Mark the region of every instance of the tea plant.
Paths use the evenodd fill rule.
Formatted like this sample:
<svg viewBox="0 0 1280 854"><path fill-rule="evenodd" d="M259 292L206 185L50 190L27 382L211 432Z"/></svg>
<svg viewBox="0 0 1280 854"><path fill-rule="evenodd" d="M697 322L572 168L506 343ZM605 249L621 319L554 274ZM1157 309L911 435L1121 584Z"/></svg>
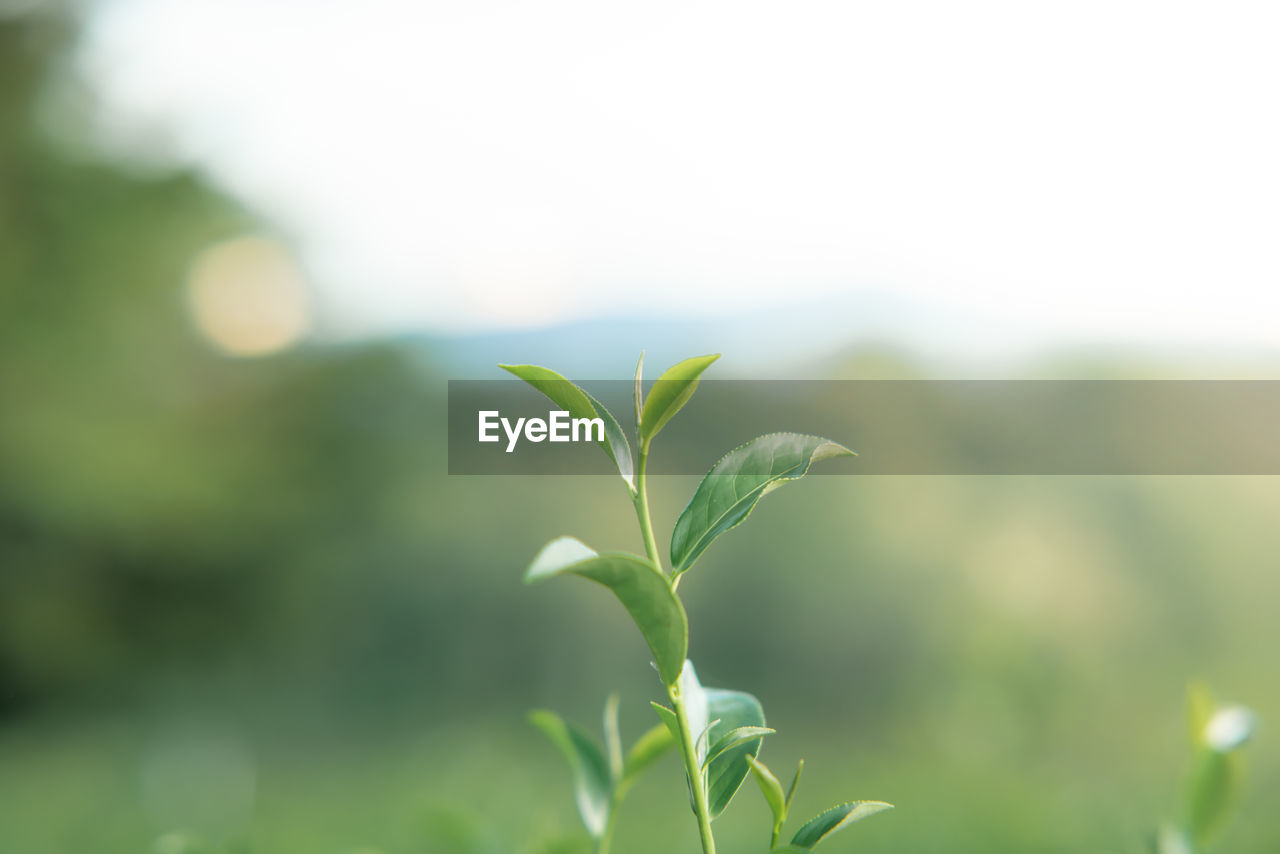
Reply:
<svg viewBox="0 0 1280 854"><path fill-rule="evenodd" d="M624 754L618 732L618 702L612 696L604 709L604 746L551 711L535 711L530 719L554 742L570 766L578 810L599 854L609 852L617 810L636 778L668 748L679 748L703 853L715 854L712 822L721 815L749 774L757 781L772 815L769 851L808 852L828 836L891 805L875 801L850 801L831 808L804 824L783 844L782 833L803 766L801 762L785 795L778 779L759 758L763 739L775 731L767 727L761 703L748 692L702 687L688 655L688 621L678 590L682 577L717 538L745 520L765 494L805 475L816 462L855 453L829 439L794 433L772 433L729 450L704 477L676 521L668 553L671 569L664 568L651 519L645 474L654 438L692 397L702 374L719 356L689 358L664 371L645 397L642 387L643 353L634 373L635 449L611 412L587 392L552 370L530 365L500 366L539 390L573 418L602 418L605 433L598 443L614 462L633 504L646 554L595 551L574 537L562 537L547 544L530 564L524 579L530 584L563 575L577 575L609 588L630 615L647 643L670 705L651 703L661 721Z"/></svg>
<svg viewBox="0 0 1280 854"><path fill-rule="evenodd" d="M1189 715L1192 767L1186 785L1184 814L1181 822L1164 824L1156 833L1152 846L1154 854L1194 854L1205 851L1220 833L1229 819L1238 798L1242 775L1240 749L1252 736L1255 725L1255 715L1243 706L1217 704L1204 686L1193 685L1189 692Z"/></svg>

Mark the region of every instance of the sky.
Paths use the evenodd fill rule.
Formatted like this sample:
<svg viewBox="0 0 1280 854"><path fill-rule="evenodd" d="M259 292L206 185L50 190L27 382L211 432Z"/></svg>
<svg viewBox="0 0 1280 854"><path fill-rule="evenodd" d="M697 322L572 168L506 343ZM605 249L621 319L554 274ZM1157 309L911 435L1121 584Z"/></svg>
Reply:
<svg viewBox="0 0 1280 854"><path fill-rule="evenodd" d="M1280 322L1280 7L1270 3L788 2L393 2L389 0L103 0L90 22L79 67L102 101L100 133L107 147L134 151L163 139L166 156L196 166L281 225L300 251L328 331L339 336L420 331L454 333L540 326L598 316L729 318L781 308L854 311L862 296L967 318L959 343L987 344L994 330L1017 330L1051 342L1278 349Z"/></svg>

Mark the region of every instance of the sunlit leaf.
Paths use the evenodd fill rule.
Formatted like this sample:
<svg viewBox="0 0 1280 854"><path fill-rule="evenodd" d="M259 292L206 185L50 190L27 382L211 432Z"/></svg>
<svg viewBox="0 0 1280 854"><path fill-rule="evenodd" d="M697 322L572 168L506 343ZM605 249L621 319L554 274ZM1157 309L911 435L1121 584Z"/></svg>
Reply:
<svg viewBox="0 0 1280 854"><path fill-rule="evenodd" d="M668 685L678 680L685 659L688 640L687 620L683 607L671 588L666 576L648 560L633 554L618 552L599 554L575 538L562 537L549 543L535 558L524 576L527 584L564 574L575 574L609 587L628 611L649 646L662 679Z"/></svg>
<svg viewBox="0 0 1280 854"><path fill-rule="evenodd" d="M753 757L748 757L747 760L753 775L761 790L774 818L774 842L776 843L777 835L785 821L787 810L787 804L779 781L766 765Z"/></svg>
<svg viewBox="0 0 1280 854"><path fill-rule="evenodd" d="M1209 720L1215 707L1215 702L1207 686L1198 682L1193 682L1188 685L1187 692L1187 702L1189 733L1194 750L1205 745L1205 737Z"/></svg>
<svg viewBox="0 0 1280 854"><path fill-rule="evenodd" d="M576 803L584 824L591 835L598 839L603 833L607 823L611 793L609 773L605 758L599 747L577 727L567 723L552 711L536 710L529 714L530 722L544 732L559 750L570 767Z"/></svg>
<svg viewBox="0 0 1280 854"><path fill-rule="evenodd" d="M503 369L523 380L538 390L573 418L600 418L604 426L604 440L598 443L614 462L621 476L633 494L635 490L632 454L626 435L611 412L605 406L584 390L558 373L543 367L531 365L498 365Z"/></svg>
<svg viewBox="0 0 1280 854"><path fill-rule="evenodd" d="M1250 709L1237 705L1217 707L1210 716L1204 728L1204 745L1213 751L1223 753L1235 750L1250 740L1256 727L1256 716Z"/></svg>
<svg viewBox="0 0 1280 854"><path fill-rule="evenodd" d="M687 359L669 368L655 381L642 407L639 433L642 446L650 441L687 402L695 391L701 374L720 356L716 354Z"/></svg>
<svg viewBox="0 0 1280 854"><path fill-rule="evenodd" d="M1194 756L1192 773L1188 783L1188 793L1186 829L1195 847L1202 847L1212 840L1225 825L1237 801L1242 773L1239 749L1251 738L1256 726L1256 715L1250 710L1240 705L1216 705L1206 689L1192 687L1189 704Z"/></svg>
<svg viewBox="0 0 1280 854"><path fill-rule="evenodd" d="M686 661L677 686L691 733L702 733L708 728L711 718L707 693L701 684L692 661ZM700 764L702 756L698 756Z"/></svg>
<svg viewBox="0 0 1280 854"><path fill-rule="evenodd" d="M690 501L680 515L673 530L670 553L673 568L678 573L687 570L714 539L742 522L762 497L783 484L803 477L814 463L833 457L854 455L853 451L827 439L795 433L776 433L759 437L731 451L718 461L700 483Z"/></svg>
<svg viewBox="0 0 1280 854"><path fill-rule="evenodd" d="M892 808L891 804L873 801L856 801L842 804L831 808L808 822L798 830L791 840L791 845L802 850L810 850L827 837L851 824L878 813Z"/></svg>

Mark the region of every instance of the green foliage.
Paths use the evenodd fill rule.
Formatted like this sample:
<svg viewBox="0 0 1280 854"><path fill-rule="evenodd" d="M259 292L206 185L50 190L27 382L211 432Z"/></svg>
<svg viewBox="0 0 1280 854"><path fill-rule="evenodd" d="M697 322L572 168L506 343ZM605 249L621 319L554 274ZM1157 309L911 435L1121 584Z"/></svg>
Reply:
<svg viewBox="0 0 1280 854"><path fill-rule="evenodd" d="M533 583L565 573L577 575L596 582L611 589L631 616L650 648L659 672L668 684L675 681L684 662L688 639L687 619L682 605L661 571L652 563L638 556L622 552L599 554L572 537L562 537L546 545L527 569L525 583Z"/></svg>
<svg viewBox="0 0 1280 854"><path fill-rule="evenodd" d="M643 403L638 431L640 446L645 448L657 434L688 401L696 390L700 376L720 355L716 354L687 359L673 366L659 376ZM637 370L637 385L639 382L639 364Z"/></svg>
<svg viewBox="0 0 1280 854"><path fill-rule="evenodd" d="M753 757L748 759L751 771L759 786L773 816L770 850L791 852L811 850L826 838L849 825L875 814L893 808L891 804L875 801L858 801L848 802L832 807L806 823L795 833L790 843L778 848L779 840L797 789L804 763L800 761L788 792L784 797L780 781L764 763Z"/></svg>
<svg viewBox="0 0 1280 854"><path fill-rule="evenodd" d="M749 757L747 761L769 807L773 817L771 847L776 845L787 816L788 804L780 783L776 777L766 765L754 757Z"/></svg>
<svg viewBox="0 0 1280 854"><path fill-rule="evenodd" d="M535 710L529 714L529 722L542 731L560 752L570 769L575 800L584 825L591 837L599 843L605 843L612 826L613 815L630 788L643 772L674 746L675 741L665 727L654 727L639 738L623 760L618 727L618 699L616 693L607 699L604 712L605 750L579 728L564 721L558 714L545 710Z"/></svg>
<svg viewBox="0 0 1280 854"><path fill-rule="evenodd" d="M527 584L566 573L584 577L610 588L625 607L648 645L672 706L651 703L662 723L647 732L623 759L618 727L616 694L608 699L604 716L605 750L551 713L538 712L531 718L557 745L573 770L575 796L585 825L597 843L597 854L609 851L614 815L622 791L667 748L678 744L704 854L716 852L711 823L725 811L749 774L755 775L774 817L769 847L775 848L799 779L799 769L786 797L774 775L758 760L765 736L772 734L759 701L747 692L703 687L688 659L688 621L677 592L677 581L714 539L742 522L763 496L784 483L803 477L815 462L854 453L829 439L790 433L764 435L729 452L709 471L675 525L671 545L672 574L663 572L649 513L645 471L651 441L692 396L704 371L719 357L714 355L686 359L664 372L643 397L643 353L635 368L634 388L638 459L634 480L629 477L630 447L610 414L606 418L609 451L629 485L648 557L619 552L600 554L570 536L551 541L535 558L524 575ZM503 366L507 370L530 383L576 418L607 412L598 402L557 373L537 366ZM786 850L808 850L842 827L890 807L880 802L858 801L836 806L801 827Z"/></svg>
<svg viewBox="0 0 1280 854"><path fill-rule="evenodd" d="M759 741L761 737L777 732L769 727L755 726L740 726L726 733L709 746L704 764L712 762L721 756L730 749L749 742ZM749 756L748 761L755 757Z"/></svg>
<svg viewBox="0 0 1280 854"><path fill-rule="evenodd" d="M609 409L584 390L561 375L548 369L531 365L498 365L534 387L573 418L601 418L604 425L604 439L598 443L614 462L620 475L631 490L635 491L632 454L629 443L624 432Z"/></svg>
<svg viewBox="0 0 1280 854"><path fill-rule="evenodd" d="M707 762L707 784L709 805L712 819L720 817L750 772L748 757L754 758L759 754L764 739L757 734L717 752L715 747L708 749ZM709 716L715 723L710 726L707 740L712 746L727 741L730 733L746 728L774 732L764 727L765 717L760 702L748 693L721 689L706 689Z"/></svg>
<svg viewBox="0 0 1280 854"><path fill-rule="evenodd" d="M608 817L612 786L608 765L600 748L577 727L567 723L555 713L545 710L537 710L529 714L529 722L544 732L561 753L571 769L575 799L584 824L592 837L598 839L603 835Z"/></svg>
<svg viewBox="0 0 1280 854"><path fill-rule="evenodd" d="M1191 772L1187 780L1185 820L1178 825L1164 824L1159 828L1151 846L1157 854L1189 854L1206 849L1218 837L1230 818L1238 799L1242 775L1241 749L1252 737L1256 723L1254 713L1243 706L1218 704L1205 686L1194 684L1188 690L1188 718L1192 760Z"/></svg>
<svg viewBox="0 0 1280 854"><path fill-rule="evenodd" d="M792 848L803 850L811 850L828 837L854 823L876 814L894 808L890 804L873 801L856 801L844 803L828 809L805 824L794 835L790 844Z"/></svg>
<svg viewBox="0 0 1280 854"><path fill-rule="evenodd" d="M716 538L744 521L762 497L783 484L803 477L814 463L833 457L854 455L853 451L825 438L791 433L778 433L762 436L732 450L718 461L703 479L677 521L672 534L670 555L675 573L685 572Z"/></svg>
<svg viewBox="0 0 1280 854"><path fill-rule="evenodd" d="M631 784L646 770L675 745L675 737L666 724L659 724L646 731L635 743L625 757L622 776L622 782L627 785Z"/></svg>

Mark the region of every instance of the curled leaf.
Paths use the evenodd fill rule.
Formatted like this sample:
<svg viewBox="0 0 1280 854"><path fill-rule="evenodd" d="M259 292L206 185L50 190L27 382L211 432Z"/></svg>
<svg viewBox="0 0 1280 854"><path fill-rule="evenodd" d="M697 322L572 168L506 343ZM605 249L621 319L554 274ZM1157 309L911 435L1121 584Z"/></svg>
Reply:
<svg viewBox="0 0 1280 854"><path fill-rule="evenodd" d="M510 365L500 364L499 367L513 374L538 390L573 418L601 419L604 427L604 438L598 443L614 462L620 475L631 492L635 493L634 468L630 446L625 433L611 412L605 406L584 390L555 371L535 365Z"/></svg>
<svg viewBox="0 0 1280 854"><path fill-rule="evenodd" d="M547 544L530 565L525 575L526 584L565 574L578 575L608 587L628 611L648 645L664 684L673 684L679 677L686 655L688 639L687 617L666 576L648 560L636 555L620 552L599 554L575 538L561 537Z"/></svg>

